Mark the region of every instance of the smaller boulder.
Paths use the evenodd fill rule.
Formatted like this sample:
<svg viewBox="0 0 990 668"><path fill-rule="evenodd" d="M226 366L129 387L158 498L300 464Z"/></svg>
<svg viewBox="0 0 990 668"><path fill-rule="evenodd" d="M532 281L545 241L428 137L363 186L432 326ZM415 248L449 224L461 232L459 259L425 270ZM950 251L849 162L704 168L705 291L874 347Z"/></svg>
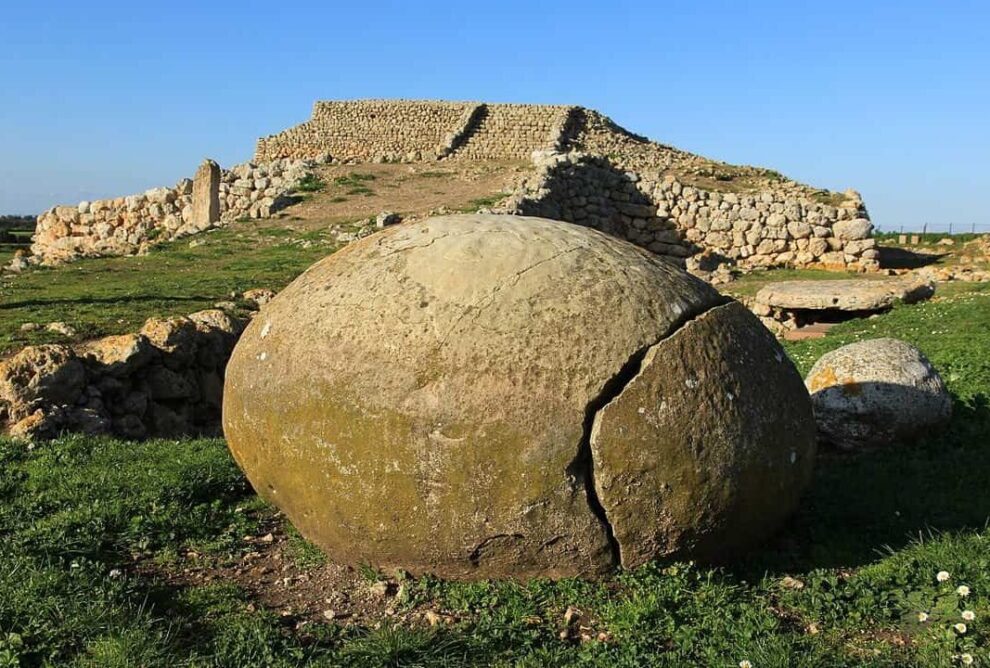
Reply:
<svg viewBox="0 0 990 668"><path fill-rule="evenodd" d="M125 334L108 336L84 343L78 350L78 354L85 360L90 363L92 369L101 374L117 377L133 374L137 370L145 366L152 358L154 354L154 349L148 339L140 334Z"/></svg>
<svg viewBox="0 0 990 668"><path fill-rule="evenodd" d="M163 363L172 368L181 368L189 365L195 357L198 332L195 322L186 317L174 317L166 319L152 318L146 321L140 332L152 345L163 353Z"/></svg>
<svg viewBox="0 0 990 668"><path fill-rule="evenodd" d="M259 309L274 298L275 292L269 289L263 288L255 288L247 290L243 293L243 300L256 309Z"/></svg>
<svg viewBox="0 0 990 668"><path fill-rule="evenodd" d="M401 216L393 212L383 211L376 216L376 227L380 229L401 222Z"/></svg>
<svg viewBox="0 0 990 668"><path fill-rule="evenodd" d="M77 331L72 326L60 321L59 321L49 323L46 327L48 331L59 334L68 338L76 337Z"/></svg>
<svg viewBox="0 0 990 668"><path fill-rule="evenodd" d="M946 422L951 414L951 399L941 377L921 351L906 342L889 338L880 338L850 344L826 354L814 365L805 382L810 393L820 436L838 447L851 450L911 440L923 432Z"/></svg>

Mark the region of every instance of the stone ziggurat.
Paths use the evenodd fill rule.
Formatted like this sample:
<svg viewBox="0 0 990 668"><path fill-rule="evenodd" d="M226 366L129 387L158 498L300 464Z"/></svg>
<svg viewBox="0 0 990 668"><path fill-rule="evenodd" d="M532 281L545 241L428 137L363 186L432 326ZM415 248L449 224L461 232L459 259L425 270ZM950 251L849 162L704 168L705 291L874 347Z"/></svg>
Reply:
<svg viewBox="0 0 990 668"><path fill-rule="evenodd" d="M291 201L287 196L303 176L324 162L530 161L529 172L496 209L501 212L546 217L600 229L663 255L681 258L704 251L744 266L822 266L827 268L868 270L878 268L878 253L865 206L857 192L832 193L790 181L769 170L717 162L633 135L596 111L576 106L397 100L316 101L311 120L257 141L254 161L221 173L216 201L206 204L207 215L195 215L193 182L184 179L174 188L161 188L130 197L56 207L40 215L32 251L41 262L60 262L80 256L130 254L158 241L203 231L208 227L244 217L268 217Z"/></svg>

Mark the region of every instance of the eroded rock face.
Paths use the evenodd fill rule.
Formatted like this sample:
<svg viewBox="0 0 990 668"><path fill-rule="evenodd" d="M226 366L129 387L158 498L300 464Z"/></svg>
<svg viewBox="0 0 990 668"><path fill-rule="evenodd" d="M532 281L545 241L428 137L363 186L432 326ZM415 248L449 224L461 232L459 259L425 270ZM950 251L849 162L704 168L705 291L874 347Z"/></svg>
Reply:
<svg viewBox="0 0 990 668"><path fill-rule="evenodd" d="M828 353L816 362L805 381L811 395L819 431L824 439L845 450L913 440L926 431L947 421L951 414L951 398L939 374L919 349L903 341L889 338L880 338L850 344Z"/></svg>
<svg viewBox="0 0 990 668"><path fill-rule="evenodd" d="M810 403L794 368L752 315L660 257L586 228L542 219L513 216L473 215L443 217L388 228L317 263L277 296L246 329L228 364L224 396L224 430L234 455L259 493L282 508L298 528L337 561L464 578L589 575L663 554L714 555L733 552L773 531L807 480L814 443ZM664 399L679 408L658 424L656 410ZM767 424L769 403L780 426Z"/></svg>
<svg viewBox="0 0 990 668"><path fill-rule="evenodd" d="M0 413L5 413L7 421L14 423L31 415L42 404L72 404L79 396L85 384L85 368L68 346L52 344L27 347L9 359L0 362Z"/></svg>

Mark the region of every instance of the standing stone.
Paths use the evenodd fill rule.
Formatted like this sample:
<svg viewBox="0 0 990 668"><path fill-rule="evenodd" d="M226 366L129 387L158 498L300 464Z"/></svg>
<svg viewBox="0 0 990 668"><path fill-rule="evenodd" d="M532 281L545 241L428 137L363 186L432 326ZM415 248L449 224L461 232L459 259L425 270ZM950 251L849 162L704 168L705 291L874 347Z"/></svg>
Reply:
<svg viewBox="0 0 990 668"><path fill-rule="evenodd" d="M193 184L192 205L193 210L192 223L198 227L206 227L220 220L219 188L221 176L219 164L207 158L198 169L195 175Z"/></svg>

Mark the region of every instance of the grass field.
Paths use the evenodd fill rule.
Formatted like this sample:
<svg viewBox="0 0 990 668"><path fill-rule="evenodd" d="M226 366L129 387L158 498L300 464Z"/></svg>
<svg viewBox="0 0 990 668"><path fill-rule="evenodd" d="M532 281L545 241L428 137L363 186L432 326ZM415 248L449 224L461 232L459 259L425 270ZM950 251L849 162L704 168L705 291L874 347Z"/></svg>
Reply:
<svg viewBox="0 0 990 668"><path fill-rule="evenodd" d="M285 221L241 222L203 235L158 246L145 256L86 259L51 269L38 268L17 276L0 277L0 355L30 343L66 341L61 335L43 330L22 333L20 326L29 322L43 325L55 321L65 321L77 330L79 339L136 331L148 317L186 314L230 299L231 293L259 287L279 290L316 260L337 248L327 228L306 229Z"/></svg>
<svg viewBox="0 0 990 668"><path fill-rule="evenodd" d="M787 345L802 373L824 351L857 339L891 334L919 345L942 372L956 400L951 426L921 442L853 456L822 452L814 484L796 516L778 536L744 561L722 569L685 563L657 563L596 583L581 581L460 584L399 576L393 614L376 620L305 622L262 605L240 586L221 578L205 585L177 584L193 560L224 568L238 563L253 547L243 537L260 535L277 517L252 492L220 440L125 442L99 438L69 437L35 448L0 441L0 666L636 666L837 666L946 666L990 663L990 530L990 285L837 327L824 339ZM181 305L196 308L222 292L286 278L295 261L232 273L232 265L260 260L207 248L189 250L190 257L214 261L218 275L174 288L134 284L134 294L198 294ZM325 567L318 554L297 538L296 567L314 573ZM435 610L444 620L437 625L399 620L410 608ZM95 310L113 308L119 293L93 305L94 330L102 326ZM564 611L573 605L581 612L569 629ZM78 313L90 313L76 295ZM240 241L242 250L258 239Z"/></svg>

